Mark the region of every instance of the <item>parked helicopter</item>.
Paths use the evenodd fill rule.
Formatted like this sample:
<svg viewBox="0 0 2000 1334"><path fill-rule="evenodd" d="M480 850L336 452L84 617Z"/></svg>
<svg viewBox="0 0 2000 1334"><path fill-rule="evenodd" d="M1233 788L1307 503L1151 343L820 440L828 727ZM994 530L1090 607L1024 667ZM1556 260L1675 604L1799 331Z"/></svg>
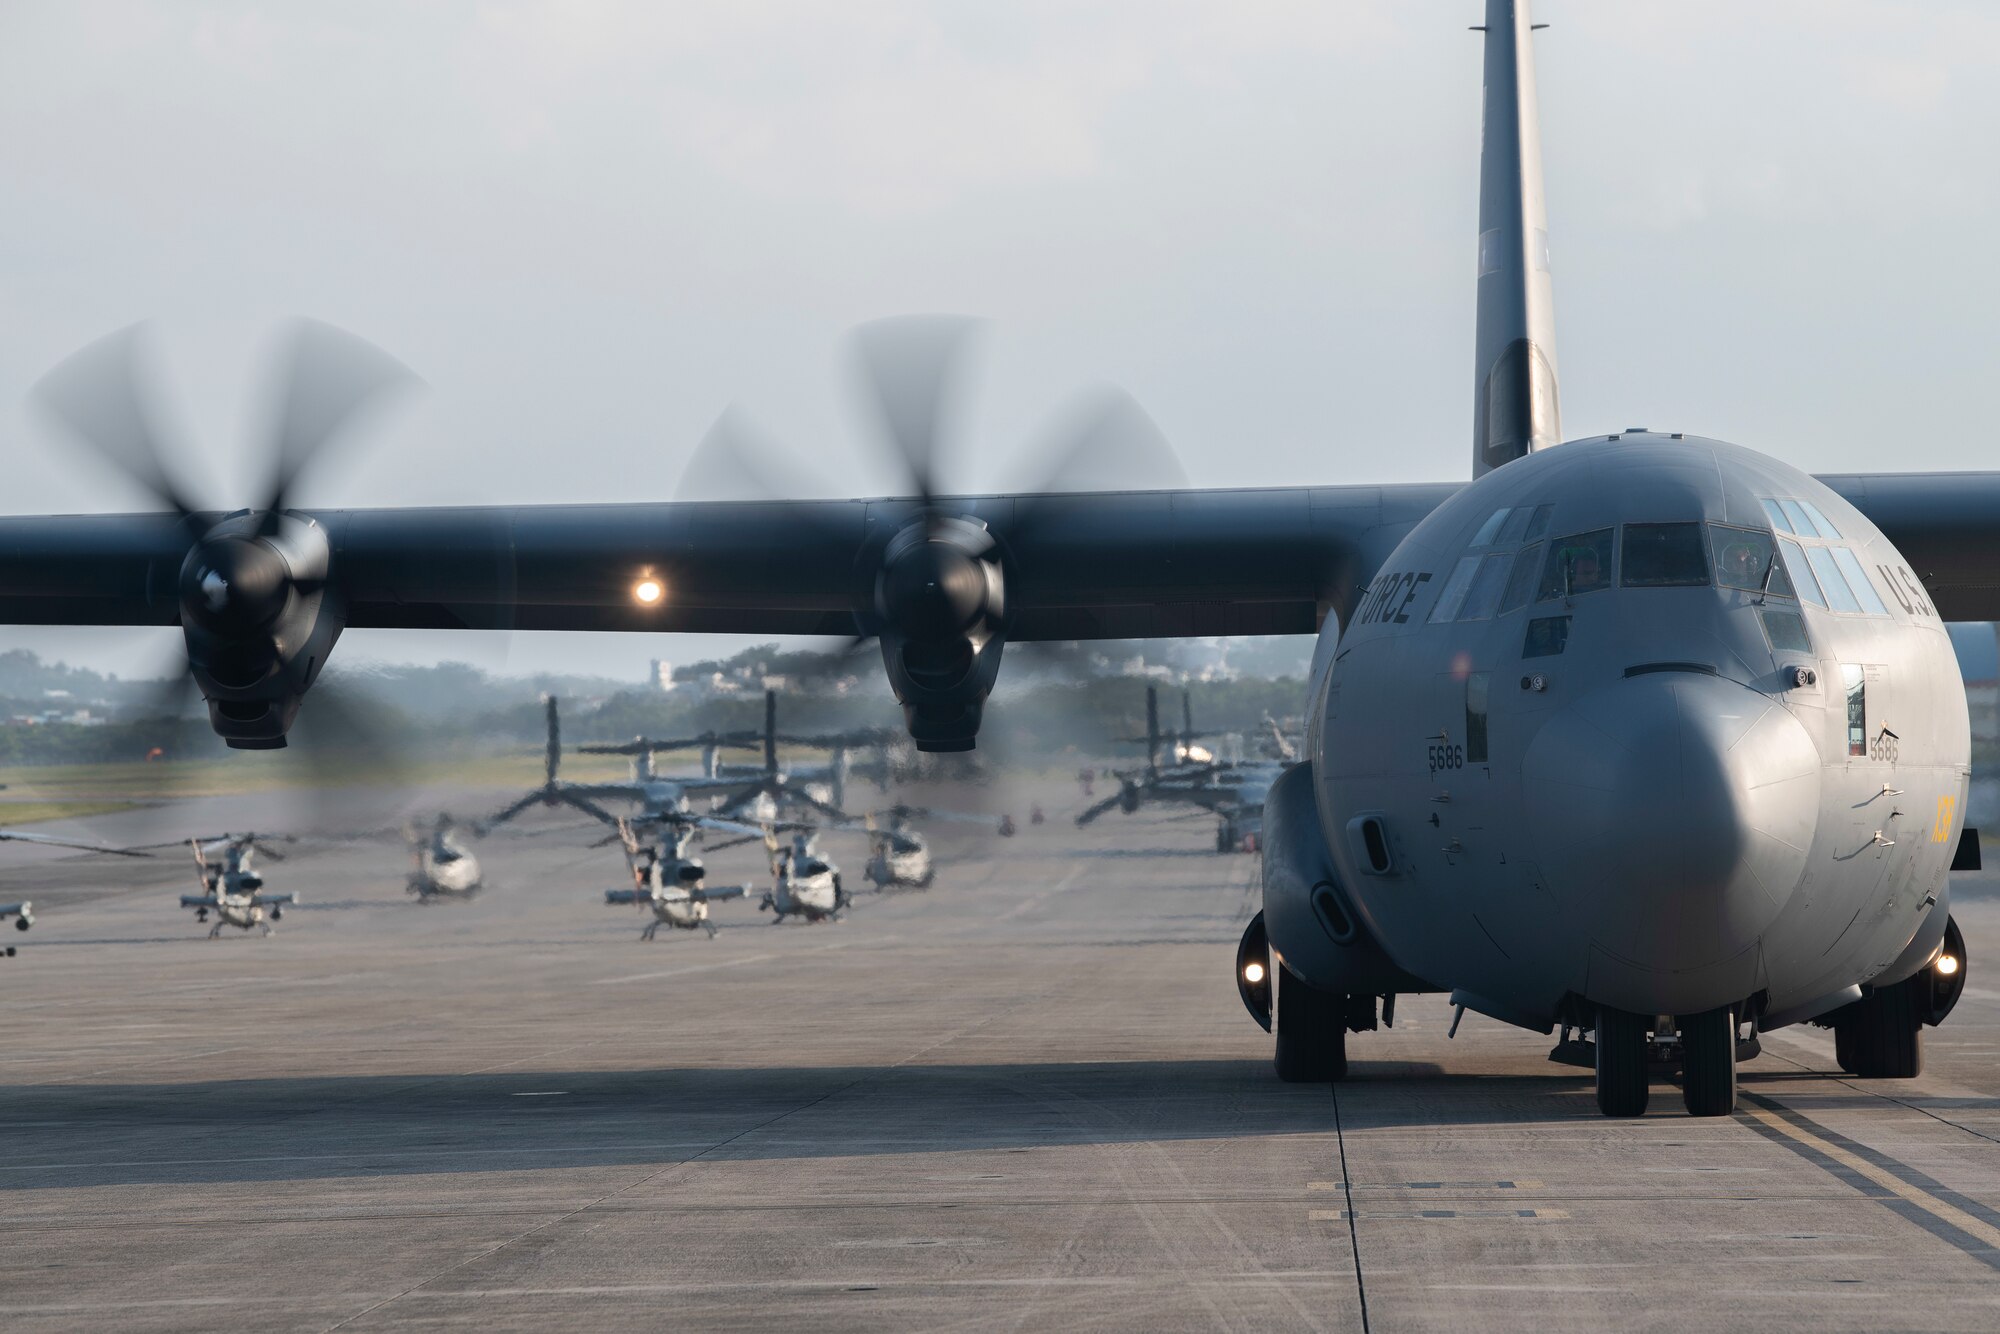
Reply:
<svg viewBox="0 0 2000 1334"><path fill-rule="evenodd" d="M448 813L441 813L427 829L413 822L405 826L403 832L414 862L405 888L423 904L442 898L470 898L483 888L483 875L479 861L463 842L462 829Z"/></svg>
<svg viewBox="0 0 2000 1334"><path fill-rule="evenodd" d="M760 909L776 913L772 924L782 923L787 916L797 916L808 922L837 921L839 913L851 904L851 897L843 887L839 868L816 850L816 830L795 832L787 845L779 842L774 833L765 832L766 847L772 857L773 889L760 901Z"/></svg>
<svg viewBox="0 0 2000 1334"><path fill-rule="evenodd" d="M899 804L863 816L863 825L870 837L870 856L863 875L879 889L902 888L926 889L934 882L935 868L928 839L911 824L917 819L966 823L991 828L992 822L988 816Z"/></svg>
<svg viewBox="0 0 2000 1334"><path fill-rule="evenodd" d="M195 909L197 922L206 922L211 912L218 918L208 937L214 940L226 925L247 931L261 926L264 937L273 934L273 923L282 917L282 908L298 904L297 893L272 894L264 892L264 877L251 864L259 852L273 861L285 860L270 844L296 841L292 836L226 833L211 837L185 840L192 850L203 895L182 895L179 906Z"/></svg>
<svg viewBox="0 0 2000 1334"><path fill-rule="evenodd" d="M654 919L642 930L641 939L652 941L663 924L678 930L704 929L711 940L718 933L709 919L709 903L746 896L749 887L743 885L715 886L705 884L706 868L702 861L689 854L692 839L703 829L743 832L754 838L763 831L703 817L671 814L643 822L619 818L615 823L633 880L633 889L606 891L606 904L651 907Z"/></svg>

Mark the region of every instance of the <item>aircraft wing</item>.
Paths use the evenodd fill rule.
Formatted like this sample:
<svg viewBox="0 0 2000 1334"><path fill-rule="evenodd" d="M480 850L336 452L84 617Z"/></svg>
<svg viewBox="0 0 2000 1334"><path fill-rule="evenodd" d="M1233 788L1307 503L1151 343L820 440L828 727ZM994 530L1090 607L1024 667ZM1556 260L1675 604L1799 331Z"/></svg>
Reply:
<svg viewBox="0 0 2000 1334"><path fill-rule="evenodd" d="M922 516L911 499L394 509L312 512L329 541L330 583L340 594L349 628L506 629L850 635L868 589L855 586L865 552ZM1034 498L1004 495L951 498L949 509L987 522L1010 556L1009 637L1015 641L1317 632L1323 607L1350 604L1406 530L1459 487L1447 484L1094 493ZM191 522L170 514L0 517L0 624L173 625L181 621L180 567L191 546ZM655 606L636 603L632 587L643 571L659 578L667 591ZM192 523L213 524L221 514L201 514Z"/></svg>
<svg viewBox="0 0 2000 1334"><path fill-rule="evenodd" d="M1850 474L1824 475L1817 479L1842 495L1882 531L1911 564L1942 621L2000 621L2000 472L1958 472L1952 473Z"/></svg>

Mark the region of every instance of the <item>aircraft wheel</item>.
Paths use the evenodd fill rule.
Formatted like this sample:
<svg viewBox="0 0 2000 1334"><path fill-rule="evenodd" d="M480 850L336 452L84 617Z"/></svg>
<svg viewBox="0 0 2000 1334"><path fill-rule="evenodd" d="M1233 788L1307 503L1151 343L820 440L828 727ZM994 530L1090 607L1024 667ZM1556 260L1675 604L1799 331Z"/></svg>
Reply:
<svg viewBox="0 0 2000 1334"><path fill-rule="evenodd" d="M1846 1030L1853 1063L1849 1069L1858 1078L1914 1078L1922 1073L1921 1023L1917 1008L1916 985L1924 979L1923 974L1875 992L1841 1010L1835 1020L1837 1051L1839 1036Z"/></svg>
<svg viewBox="0 0 2000 1334"><path fill-rule="evenodd" d="M1279 963L1278 1003L1274 1026L1276 1040L1274 1066L1278 1077L1285 1082L1331 1082L1343 1079L1347 1074L1345 1008L1343 995L1311 987Z"/></svg>
<svg viewBox="0 0 2000 1334"><path fill-rule="evenodd" d="M1836 1021L1833 1030L1836 1062L1840 1069L1849 1074L1856 1073L1856 1059L1854 1053L1854 1034L1853 1027Z"/></svg>
<svg viewBox="0 0 2000 1334"><path fill-rule="evenodd" d="M1736 1109L1737 1087L1735 1013L1732 1006L1680 1018L1680 1030L1684 1054L1683 1077L1683 1098L1690 1116L1727 1116Z"/></svg>
<svg viewBox="0 0 2000 1334"><path fill-rule="evenodd" d="M1648 1104L1649 1088L1646 1062L1647 1020L1639 1015L1600 1006L1597 1011L1595 1037L1596 1095L1600 1113L1614 1117L1634 1117L1643 1115Z"/></svg>

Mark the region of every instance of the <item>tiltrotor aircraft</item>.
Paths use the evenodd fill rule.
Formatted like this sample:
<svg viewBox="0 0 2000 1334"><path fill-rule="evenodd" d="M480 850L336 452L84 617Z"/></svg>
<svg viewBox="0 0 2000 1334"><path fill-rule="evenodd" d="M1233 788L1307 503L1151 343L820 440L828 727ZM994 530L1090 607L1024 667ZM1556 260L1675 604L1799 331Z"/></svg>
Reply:
<svg viewBox="0 0 2000 1334"><path fill-rule="evenodd" d="M346 629L493 629L837 635L873 642L920 751L970 750L1009 642L1318 632L1305 759L1275 782L1265 803L1263 909L1240 946L1237 976L1252 1012L1275 1028L1277 1072L1288 1080L1341 1078L1348 1032L1374 1029L1400 992L1447 991L1456 1004L1541 1033L1565 1026L1595 1068L1600 1109L1629 1116L1646 1108L1650 1057L1678 1059L1689 1111L1721 1115L1735 1105L1737 1062L1757 1032L1806 1021L1832 1026L1842 1060L1860 1077L1910 1076L1920 1068L1920 1028L1946 1018L1968 969L1950 913L1949 870L1977 856L1963 821L1970 755L1966 704L1942 622L2000 620L2000 473L1812 475L1772 456L1672 429L1624 429L1563 442L1530 22L1526 0L1487 0L1469 482L1083 493L1070 464L1128 447L1135 484L1150 436L1130 400L1110 399L1055 449L1046 485L1010 495L949 494L934 463L968 325L936 317L890 320L858 331L858 366L910 485L899 498L300 511L292 484L329 438L406 377L384 354L322 325L301 325L291 346L271 447L276 484L245 508L201 508L175 482L142 383L138 334L115 334L60 365L37 390L43 409L159 496L164 513L0 517L0 623L179 626L213 727L234 747L278 747ZM724 421L697 454L740 447Z"/></svg>
<svg viewBox="0 0 2000 1334"><path fill-rule="evenodd" d="M715 829L758 836L761 831L694 816L669 816L643 822L618 819L617 830L635 886L630 890L607 890L606 903L616 905L637 905L651 909L654 919L642 930L642 940L654 940L661 924L680 930L704 929L712 940L718 932L709 919L709 903L744 897L749 889L744 885L718 886L706 884L706 865L690 853L690 843L701 829Z"/></svg>
<svg viewBox="0 0 2000 1334"><path fill-rule="evenodd" d="M1189 805L1212 813L1216 818L1216 852L1256 851L1262 832L1264 802L1271 787L1286 767L1286 761L1240 759L1240 737L1225 738L1236 745L1218 756L1217 750L1194 744L1197 738L1209 735L1195 730L1188 696L1183 692L1183 730L1163 734L1159 726L1157 688L1147 685L1147 735L1123 740L1147 744L1147 767L1142 771L1115 774L1118 790L1084 809L1075 819L1079 827L1088 825L1115 807L1130 815L1147 803ZM1270 723L1274 738L1285 740L1274 721ZM1166 764L1159 763L1163 748L1169 758Z"/></svg>
<svg viewBox="0 0 2000 1334"><path fill-rule="evenodd" d="M217 918L208 938L216 938L227 925L246 931L261 928L264 936L270 936L285 907L298 904L297 893L264 893L264 877L252 864L259 853L273 861L285 860L270 844L293 841L290 836L226 833L207 838L192 838L186 841L192 851L203 894L180 896L180 906L195 909L197 922L206 922L211 913Z"/></svg>
<svg viewBox="0 0 2000 1334"><path fill-rule="evenodd" d="M624 801L639 807L637 819L646 820L689 810L689 793L706 791L734 794L754 780L718 777L712 772L686 776L663 776L653 770L656 752L703 746L711 761L722 738L702 737L669 741L644 740L617 745L580 747L585 752L631 755L632 775L628 782L572 782L559 779L562 751L559 703L555 695L544 696L546 730L544 783L478 824L482 833L510 820L533 805L567 805L609 825L617 819L602 803Z"/></svg>
<svg viewBox="0 0 2000 1334"><path fill-rule="evenodd" d="M442 813L426 828L413 822L402 831L411 853L412 865L405 889L421 903L429 903L440 899L471 898L483 888L483 873L478 859L465 844L463 828L448 814Z"/></svg>

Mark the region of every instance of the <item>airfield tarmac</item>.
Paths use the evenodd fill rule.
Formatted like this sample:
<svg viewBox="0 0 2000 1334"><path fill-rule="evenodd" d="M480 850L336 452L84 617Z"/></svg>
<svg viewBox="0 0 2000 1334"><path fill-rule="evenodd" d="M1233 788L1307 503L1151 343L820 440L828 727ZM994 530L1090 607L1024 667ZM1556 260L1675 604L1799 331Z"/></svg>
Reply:
<svg viewBox="0 0 2000 1334"><path fill-rule="evenodd" d="M9 1329L370 1329L397 1326L688 1328L1979 1329L2000 1323L2000 982L2000 895L1976 877L1954 887L1972 958L1969 994L1929 1044L1925 1078L1863 1083L1839 1075L1824 1031L1783 1029L1745 1069L1740 1114L1693 1121L1664 1081L1642 1121L1600 1119L1587 1072L1548 1063L1549 1040L1469 1015L1454 1042L1442 998L1404 998L1394 1030L1352 1037L1353 1079L1337 1087L1280 1085L1229 975L1235 939L1257 904L1251 857L1214 855L1208 824L1141 814L1073 829L1074 786L1046 790L1052 821L1010 840L947 826L934 889L864 899L841 924L767 926L752 902L719 905L720 938L673 932L642 944L639 915L601 904L623 862L578 821L540 814L478 846L492 887L475 902L419 906L404 893L402 845L299 845L270 883L306 896L270 940L233 933L214 943L175 903L191 868L4 849L0 899L35 898L39 920L0 969L0 1324ZM65 824L110 839L228 821L240 799ZM860 885L861 841L835 836L828 845ZM718 881L757 869L747 850L713 859Z"/></svg>

